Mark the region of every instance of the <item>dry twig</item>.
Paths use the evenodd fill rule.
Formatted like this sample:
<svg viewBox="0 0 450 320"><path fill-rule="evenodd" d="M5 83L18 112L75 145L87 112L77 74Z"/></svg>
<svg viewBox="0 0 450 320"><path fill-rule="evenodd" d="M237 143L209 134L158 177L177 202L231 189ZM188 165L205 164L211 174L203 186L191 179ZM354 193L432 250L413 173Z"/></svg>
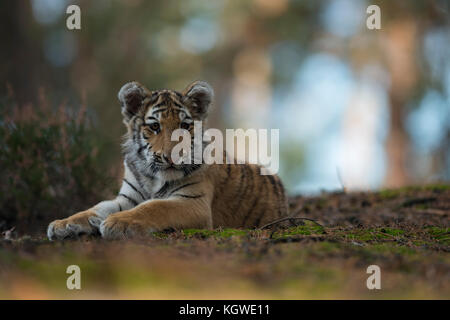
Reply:
<svg viewBox="0 0 450 320"><path fill-rule="evenodd" d="M259 228L260 229L262 230L267 228L273 225L286 221L288 221L292 223L292 221L297 220L307 220L312 222L323 228L325 227L313 219L302 217L297 217L289 216L271 222Z"/></svg>

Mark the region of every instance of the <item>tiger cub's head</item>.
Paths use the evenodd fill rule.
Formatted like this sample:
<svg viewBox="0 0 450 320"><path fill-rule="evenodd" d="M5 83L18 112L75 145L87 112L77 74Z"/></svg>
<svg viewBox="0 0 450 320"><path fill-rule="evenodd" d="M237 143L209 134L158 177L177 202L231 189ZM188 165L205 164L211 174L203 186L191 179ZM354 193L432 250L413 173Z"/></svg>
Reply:
<svg viewBox="0 0 450 320"><path fill-rule="evenodd" d="M150 177L155 177L170 180L178 179L189 174L199 168L199 164L175 164L171 156L173 147L180 141L171 141L172 132L177 129L184 129L189 131L193 142L194 132L194 121L205 119L213 99L213 90L210 85L202 81L196 81L190 85L182 92L171 90L149 90L136 81L125 84L120 90L118 96L122 106L123 121L127 128L127 133L124 144L125 161L132 165L144 175Z"/></svg>

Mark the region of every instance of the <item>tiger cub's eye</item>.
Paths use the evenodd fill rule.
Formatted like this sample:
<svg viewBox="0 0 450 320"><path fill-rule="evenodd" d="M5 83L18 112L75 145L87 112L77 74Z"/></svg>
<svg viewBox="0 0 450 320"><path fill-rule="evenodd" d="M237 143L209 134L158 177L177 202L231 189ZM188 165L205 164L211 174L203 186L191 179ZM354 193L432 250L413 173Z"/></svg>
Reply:
<svg viewBox="0 0 450 320"><path fill-rule="evenodd" d="M180 124L180 126L181 129L189 130L190 126L190 124L188 123L184 123L186 122Z"/></svg>
<svg viewBox="0 0 450 320"><path fill-rule="evenodd" d="M153 124L152 122L149 126L150 129L154 131L158 131L160 128L160 127L159 123L155 122Z"/></svg>

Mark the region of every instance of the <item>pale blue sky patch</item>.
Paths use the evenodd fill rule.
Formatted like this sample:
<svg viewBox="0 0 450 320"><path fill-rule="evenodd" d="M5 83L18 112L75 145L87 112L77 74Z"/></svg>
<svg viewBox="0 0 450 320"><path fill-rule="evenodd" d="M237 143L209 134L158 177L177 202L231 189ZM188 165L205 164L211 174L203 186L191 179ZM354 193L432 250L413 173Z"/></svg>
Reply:
<svg viewBox="0 0 450 320"><path fill-rule="evenodd" d="M430 90L426 94L417 108L410 113L407 118L407 129L413 141L414 146L419 153L428 153L436 150L439 146L443 138L446 131L443 129L450 124L448 124L450 108L448 101L438 92L434 90Z"/></svg>
<svg viewBox="0 0 450 320"><path fill-rule="evenodd" d="M361 30L361 28L365 26L367 2L362 0L332 0L324 3L323 12L321 15L321 21L325 29L329 32L340 37L349 37Z"/></svg>
<svg viewBox="0 0 450 320"><path fill-rule="evenodd" d="M68 4L68 0L32 0L31 4L33 15L37 22L46 25L52 24L56 22L61 16L65 15Z"/></svg>
<svg viewBox="0 0 450 320"><path fill-rule="evenodd" d="M426 61L430 69L432 77L436 79L443 77L446 70L446 66L450 65L449 61L450 51L450 27L442 27L440 28L436 28L428 32L424 37L423 50Z"/></svg>
<svg viewBox="0 0 450 320"><path fill-rule="evenodd" d="M192 53L196 54L200 54L210 50L215 46L217 42L220 35L220 31L219 28L214 21L208 18L204 17L196 17L188 20L181 30L179 39L181 48L186 51Z"/></svg>
<svg viewBox="0 0 450 320"><path fill-rule="evenodd" d="M349 66L337 58L327 54L314 54L306 59L300 68L298 72L290 94L284 102L283 111L287 117L282 120L286 125L288 132L302 140L308 140L319 136L325 131L331 127L336 126L336 121L346 107L354 81Z"/></svg>

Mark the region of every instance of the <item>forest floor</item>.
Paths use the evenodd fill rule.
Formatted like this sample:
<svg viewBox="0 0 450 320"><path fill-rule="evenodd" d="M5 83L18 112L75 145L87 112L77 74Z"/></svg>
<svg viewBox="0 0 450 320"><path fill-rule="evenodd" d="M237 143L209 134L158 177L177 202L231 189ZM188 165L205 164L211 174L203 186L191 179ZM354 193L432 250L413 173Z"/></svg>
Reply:
<svg viewBox="0 0 450 320"><path fill-rule="evenodd" d="M353 299L409 298L450 299L450 185L433 185L379 191L370 193L326 193L312 197L290 197L290 209L296 216L314 220L296 219L284 226L276 224L261 230L222 229L212 230L187 230L168 233L159 233L147 240L110 241L89 237L76 240L51 242L42 237L21 236L16 239L0 241L0 299L26 298L58 298L67 299L90 298L162 299ZM81 270L81 290L68 290L66 286L67 275L66 270L69 265L78 265ZM369 276L366 269L371 265L379 265L381 273L381 289L368 290L366 283Z"/></svg>

